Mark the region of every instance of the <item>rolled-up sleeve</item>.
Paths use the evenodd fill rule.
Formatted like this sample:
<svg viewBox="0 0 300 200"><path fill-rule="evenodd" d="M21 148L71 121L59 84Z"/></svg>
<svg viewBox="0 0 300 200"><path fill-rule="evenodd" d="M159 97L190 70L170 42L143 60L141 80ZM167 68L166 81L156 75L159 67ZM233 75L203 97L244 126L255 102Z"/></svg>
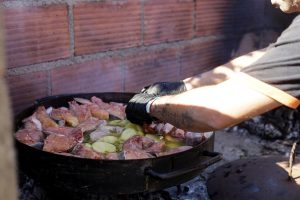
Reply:
<svg viewBox="0 0 300 200"><path fill-rule="evenodd" d="M300 90L300 15L298 15L287 29L280 36L275 44L270 47L265 55L256 62L248 67L243 69L241 74L237 75L238 79L246 83L253 88L263 93L288 107L295 108L299 106ZM265 84L258 84L263 83Z"/></svg>

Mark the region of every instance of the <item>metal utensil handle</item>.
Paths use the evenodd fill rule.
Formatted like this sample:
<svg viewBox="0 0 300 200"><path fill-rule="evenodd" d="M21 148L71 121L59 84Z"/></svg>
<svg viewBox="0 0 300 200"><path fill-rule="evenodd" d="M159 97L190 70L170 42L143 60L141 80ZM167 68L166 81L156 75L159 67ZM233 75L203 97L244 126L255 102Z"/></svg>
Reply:
<svg viewBox="0 0 300 200"><path fill-rule="evenodd" d="M202 155L202 156L213 157L201 163L200 164L193 167L182 169L175 171L167 173L163 173L154 171L153 169L149 168L145 170L145 174L150 176L156 179L163 180L171 179L180 176L196 171L204 169L213 164L221 160L222 158L222 154L217 152L214 152L204 151Z"/></svg>

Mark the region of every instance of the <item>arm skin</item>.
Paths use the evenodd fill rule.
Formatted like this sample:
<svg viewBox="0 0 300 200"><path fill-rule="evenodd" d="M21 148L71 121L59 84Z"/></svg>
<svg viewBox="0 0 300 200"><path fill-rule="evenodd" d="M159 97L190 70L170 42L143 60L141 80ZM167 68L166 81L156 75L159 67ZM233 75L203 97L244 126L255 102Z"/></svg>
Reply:
<svg viewBox="0 0 300 200"><path fill-rule="evenodd" d="M202 132L218 130L235 125L241 122L281 106L281 104L265 95L245 86L234 79L231 79L216 85L200 87L177 95L160 97L152 103L150 110L150 115L159 119L170 123L177 127L190 131L197 131Z"/></svg>
<svg viewBox="0 0 300 200"><path fill-rule="evenodd" d="M235 73L236 72L238 72L243 68L248 66L256 61L264 55L266 51L266 49L260 49L234 59L223 65L217 67L212 70L203 73L192 77L187 78L183 80L188 91L189 90L203 86L214 85L222 82L231 78Z"/></svg>
<svg viewBox="0 0 300 200"><path fill-rule="evenodd" d="M177 127L191 131L199 131L201 132L219 130L229 127L273 109L282 105L274 100L254 90L242 85L234 81L235 72L239 72L243 68L248 66L256 61L264 55L267 50L261 49L247 54L234 59L225 64L215 68L212 70L183 80L188 90L188 91L177 95L160 97L152 103L150 111L151 115L159 119L170 123Z"/></svg>

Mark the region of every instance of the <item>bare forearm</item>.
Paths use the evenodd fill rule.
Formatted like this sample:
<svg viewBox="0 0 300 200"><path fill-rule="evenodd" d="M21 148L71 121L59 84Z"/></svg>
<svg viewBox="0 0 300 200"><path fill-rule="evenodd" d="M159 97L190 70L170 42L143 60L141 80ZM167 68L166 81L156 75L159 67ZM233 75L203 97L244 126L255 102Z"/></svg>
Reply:
<svg viewBox="0 0 300 200"><path fill-rule="evenodd" d="M190 105L185 105L181 103L181 101L176 98L170 96L166 96L166 97L161 98L154 103L151 107L151 115L152 115L161 120L170 123L179 128L190 131L207 131L216 130L216 128L211 126L210 126L208 122L203 121L203 119L200 115L200 112L203 116L205 113L194 106Z"/></svg>
<svg viewBox="0 0 300 200"><path fill-rule="evenodd" d="M270 110L276 107L280 106L280 104L272 99L264 95L242 85L238 84L232 80L228 80L218 85L212 86L207 86L188 91L178 95L161 97L154 102L151 107L151 115L159 119L170 123L177 127L192 131L202 131L200 132L217 130L232 126L236 124Z"/></svg>
<svg viewBox="0 0 300 200"><path fill-rule="evenodd" d="M236 73L234 72L239 72L241 69L246 67L250 65L256 61L264 55L266 51L265 49L261 49L247 54L234 59L223 65L217 67L211 70L195 76L187 78L183 80L188 90L203 86L214 85L220 83L229 79Z"/></svg>

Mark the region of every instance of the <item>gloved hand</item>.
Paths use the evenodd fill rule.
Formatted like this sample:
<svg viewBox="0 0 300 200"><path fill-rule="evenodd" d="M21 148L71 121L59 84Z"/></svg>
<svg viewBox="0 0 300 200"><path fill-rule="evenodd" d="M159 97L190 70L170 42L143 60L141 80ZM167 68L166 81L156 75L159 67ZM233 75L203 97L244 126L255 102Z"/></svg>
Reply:
<svg viewBox="0 0 300 200"><path fill-rule="evenodd" d="M128 103L125 110L126 114L128 120L134 123L142 125L142 124L146 123L150 124L153 120L154 118L150 116L148 112L147 111L147 104L156 98L155 96L150 94L144 93L139 93L132 97Z"/></svg>
<svg viewBox="0 0 300 200"><path fill-rule="evenodd" d="M147 86L142 89L141 93L144 93L156 96L161 96L178 94L183 92L187 91L187 89L183 81L178 81L180 82L158 82L151 85Z"/></svg>

